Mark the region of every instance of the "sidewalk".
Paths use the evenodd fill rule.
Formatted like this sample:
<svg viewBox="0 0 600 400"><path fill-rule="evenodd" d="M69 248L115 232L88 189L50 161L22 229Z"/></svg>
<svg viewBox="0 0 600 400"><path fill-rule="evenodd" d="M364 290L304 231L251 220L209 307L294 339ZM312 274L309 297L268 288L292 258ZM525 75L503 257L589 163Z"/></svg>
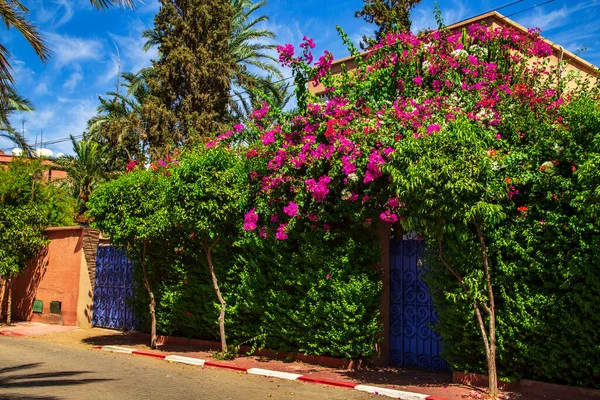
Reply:
<svg viewBox="0 0 600 400"><path fill-rule="evenodd" d="M452 383L451 373L440 373L390 367L380 368L369 368L358 370L347 370L323 367L296 361L287 362L259 356L247 356L242 354L234 360L217 360L212 357L213 353L188 346L164 344L159 350L150 350L147 341L134 334L95 328L89 329L74 329L52 332L53 328L30 327L31 331L24 334L34 339L61 345L75 346L89 348L107 346L117 346L139 351L144 355L154 355L164 359L167 355L189 357L207 361L207 367L213 362L223 367L245 371L251 368L274 371L302 376L302 380L319 381L336 381L342 386L366 385L421 394L449 400L482 398L476 388ZM20 333L28 330L22 327ZM505 398L518 398L510 395ZM535 400L540 400L544 397L536 397ZM534 397L526 396L528 400Z"/></svg>
<svg viewBox="0 0 600 400"><path fill-rule="evenodd" d="M46 324L37 322L15 322L10 326L0 325L0 335L5 336L11 336L18 337L40 335L69 332L80 328L79 327Z"/></svg>

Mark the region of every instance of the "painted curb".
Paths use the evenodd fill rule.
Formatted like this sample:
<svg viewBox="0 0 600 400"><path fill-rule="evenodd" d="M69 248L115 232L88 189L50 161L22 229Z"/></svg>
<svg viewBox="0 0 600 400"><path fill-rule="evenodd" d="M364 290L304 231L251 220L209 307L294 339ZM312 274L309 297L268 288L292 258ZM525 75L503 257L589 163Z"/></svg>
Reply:
<svg viewBox="0 0 600 400"><path fill-rule="evenodd" d="M255 368L242 367L200 359L175 355L167 355L145 351L116 346L93 346L92 349L125 354L138 355L162 359L174 363L179 363L200 366L204 366L227 369L262 376L279 378L289 380L294 380L330 386L353 389L373 394L391 397L400 400L450 400L446 398L396 390L387 388L365 385L344 381L326 379L278 371Z"/></svg>
<svg viewBox="0 0 600 400"><path fill-rule="evenodd" d="M391 397L398 399L409 400L427 400L429 396L421 394L417 394L412 392L408 392L391 389L372 386L366 385L356 385L354 389L365 392L373 394L386 396Z"/></svg>
<svg viewBox="0 0 600 400"><path fill-rule="evenodd" d="M205 364L205 360L194 358L181 356L173 355L169 355L165 357L165 360L170 362L177 363L181 363L191 365L202 366Z"/></svg>
<svg viewBox="0 0 600 400"><path fill-rule="evenodd" d="M24 334L8 331L0 331L0 336L13 337L22 337L26 336Z"/></svg>
<svg viewBox="0 0 600 400"><path fill-rule="evenodd" d="M258 368L251 368L246 371L250 374L254 374L263 376L274 377L290 380L296 380L303 375L284 372L269 370L262 369Z"/></svg>

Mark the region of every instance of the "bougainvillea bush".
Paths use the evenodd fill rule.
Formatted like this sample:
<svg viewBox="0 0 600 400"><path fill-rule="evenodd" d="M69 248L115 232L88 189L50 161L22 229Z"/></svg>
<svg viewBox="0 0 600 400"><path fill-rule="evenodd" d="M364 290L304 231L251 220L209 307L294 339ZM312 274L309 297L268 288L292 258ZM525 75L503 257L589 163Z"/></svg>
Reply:
<svg viewBox="0 0 600 400"><path fill-rule="evenodd" d="M523 338L514 339L517 328L533 331L546 324L545 314L536 312L532 293L514 288L529 284L535 268L542 268L561 285L550 285L543 296L554 297L562 290L573 289L561 275L567 266L563 249L539 238L535 247L523 242L523 222L546 227L551 218L544 216L553 203L539 202L539 198L567 193L564 182L555 178L558 171L569 181L578 181L578 164L589 162L590 153L574 149L591 145L589 136L598 133L590 130L577 141L563 138L581 127L584 119L569 119L566 114L587 100L595 111L598 106L597 88L588 80L566 73L548 63L553 49L535 32L500 27L494 30L474 24L463 32L453 33L443 29L415 35L408 33L389 33L366 54L360 55L351 47L359 67L334 76L329 72L333 56L326 52L311 69L313 41L305 38L298 56L290 45L280 47L280 60L295 69L296 80L325 85L325 98L311 97L301 90L299 113L288 115L265 103L253 113L251 123L219 136L206 147L225 145L244 154L250 166L249 179L254 183L255 199L244 216L244 229L260 237L282 241L293 239L297 232L315 231L315 235L372 226L379 221L396 224L404 230L416 231L428 244L434 273L430 283L444 293L436 301L441 310L451 309L463 316L461 325L450 326L444 318L438 328L446 340L446 356L453 367L480 370L486 363L491 377L495 377L495 359L499 357L503 376L516 374L590 385L585 373L598 374L588 359L579 358L577 370L553 367L529 368L540 359ZM597 334L587 330L583 340L598 361ZM552 253L554 262L532 265L531 256ZM594 189L587 194L579 193L578 202L593 203ZM596 251L592 239L579 246L580 252ZM587 213L585 226L593 230L596 216ZM581 266L579 279L591 279L589 268ZM566 229L559 240L572 240ZM239 138L259 138L249 145ZM587 303L584 307L599 311L596 305ZM562 213L573 214L575 209L560 209ZM491 383L491 396L495 396L495 383ZM561 336L564 343L572 336ZM517 296L528 296L527 302Z"/></svg>

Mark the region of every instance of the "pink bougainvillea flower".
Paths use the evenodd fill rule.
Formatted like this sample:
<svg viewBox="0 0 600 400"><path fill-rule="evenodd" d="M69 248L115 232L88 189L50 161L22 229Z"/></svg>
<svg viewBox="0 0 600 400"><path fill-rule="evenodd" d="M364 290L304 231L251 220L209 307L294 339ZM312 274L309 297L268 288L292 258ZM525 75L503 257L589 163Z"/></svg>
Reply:
<svg viewBox="0 0 600 400"><path fill-rule="evenodd" d="M255 208L254 208L244 215L244 230L248 231L252 231L256 229L259 216L258 215Z"/></svg>
<svg viewBox="0 0 600 400"><path fill-rule="evenodd" d="M435 132L440 132L441 128L439 124L435 123L430 125L427 128L427 134L431 135L432 134Z"/></svg>
<svg viewBox="0 0 600 400"><path fill-rule="evenodd" d="M329 231L331 228L329 224L324 224L323 227L324 230Z"/></svg>
<svg viewBox="0 0 600 400"><path fill-rule="evenodd" d="M398 221L398 216L390 211L391 210L387 210L380 214L380 219L385 222L392 223L394 223Z"/></svg>
<svg viewBox="0 0 600 400"><path fill-rule="evenodd" d="M290 217L296 217L294 216L298 215L298 205L295 203L291 201L287 204L289 205L283 208L283 212Z"/></svg>
<svg viewBox="0 0 600 400"><path fill-rule="evenodd" d="M252 158L258 156L258 152L254 149L250 149L246 154L246 158Z"/></svg>
<svg viewBox="0 0 600 400"><path fill-rule="evenodd" d="M420 76L416 76L413 80L414 84L418 86L421 86L423 81L423 78Z"/></svg>
<svg viewBox="0 0 600 400"><path fill-rule="evenodd" d="M239 133L243 131L244 127L244 125L242 124L235 124L233 127L233 128L235 131L235 132Z"/></svg>
<svg viewBox="0 0 600 400"><path fill-rule="evenodd" d="M134 160L129 160L129 161L126 168L126 173L132 172L135 168L137 166L137 162Z"/></svg>
<svg viewBox="0 0 600 400"><path fill-rule="evenodd" d="M393 197L388 200L388 206L394 208L399 207L399 204L398 197Z"/></svg>
<svg viewBox="0 0 600 400"><path fill-rule="evenodd" d="M331 274L327 274L326 277L326 279L330 279L331 278Z"/></svg>
<svg viewBox="0 0 600 400"><path fill-rule="evenodd" d="M288 235L286 232L287 224L281 224L277 229L276 236L275 234L276 239L282 241L288 239Z"/></svg>
<svg viewBox="0 0 600 400"><path fill-rule="evenodd" d="M259 235L263 238L267 238L268 235L267 230L265 226L263 226L260 228Z"/></svg>
<svg viewBox="0 0 600 400"><path fill-rule="evenodd" d="M312 197L316 199L318 202L322 202L330 191L328 185L331 180L329 176L325 175L320 177L318 182L311 178L306 180L305 179L305 183L307 191L312 193Z"/></svg>

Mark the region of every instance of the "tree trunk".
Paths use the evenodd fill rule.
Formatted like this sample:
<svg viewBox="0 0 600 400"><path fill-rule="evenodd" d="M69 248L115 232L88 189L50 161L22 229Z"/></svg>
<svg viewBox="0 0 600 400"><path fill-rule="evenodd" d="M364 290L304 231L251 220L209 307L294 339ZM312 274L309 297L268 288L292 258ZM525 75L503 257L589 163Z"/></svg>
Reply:
<svg viewBox="0 0 600 400"><path fill-rule="evenodd" d="M484 270L488 292L488 298L489 305L481 304L475 299L473 299L473 304L478 323L481 333L486 353L486 359L488 367L489 387L489 393L490 399L498 399L498 385L496 361L496 343L495 310L495 304L489 268L489 264L484 237L478 224L476 224L477 235L480 241ZM472 295L463 279L444 258L442 245L439 242L439 256L441 261L452 274L456 277L464 291L469 295ZM489 318L489 336L484 319L481 313L480 307L484 309L488 314Z"/></svg>
<svg viewBox="0 0 600 400"><path fill-rule="evenodd" d="M221 294L217 279L215 272L214 267L212 260L212 248L217 244L220 239L217 237L215 241L208 247L204 244L205 249L207 257L209 267L214 288L218 299L221 305L221 311L218 319L219 323L220 334L221 344L221 348L223 353L227 352L227 348L225 330L224 320L226 307L226 303L224 299Z"/></svg>
<svg viewBox="0 0 600 400"><path fill-rule="evenodd" d="M144 279L144 284L147 290L150 300L149 306L149 310L151 318L151 349L157 349L156 319L155 310L155 298L149 282L146 267L146 252L147 244L148 243L144 242L141 260L142 267Z"/></svg>
<svg viewBox="0 0 600 400"><path fill-rule="evenodd" d="M489 346L486 353L487 357L489 382L490 397L495 400L498 396L498 386L496 362L496 336L495 303L489 268L489 263L484 235L482 233L479 224L475 224L478 237L479 237L486 281L486 285L488 290L488 299L489 307L485 308L488 313L489 319Z"/></svg>
<svg viewBox="0 0 600 400"><path fill-rule="evenodd" d="M4 320L3 319L4 313L3 314L4 306L3 308L4 302L5 292L7 281L2 278L0 278L1 282L0 285L0 321Z"/></svg>
<svg viewBox="0 0 600 400"><path fill-rule="evenodd" d="M8 288L7 293L8 298L7 301L7 315L6 322L8 326L10 326L12 322L11 317L12 319L12 309L11 311L12 305L12 278L8 278L7 280L7 284Z"/></svg>

